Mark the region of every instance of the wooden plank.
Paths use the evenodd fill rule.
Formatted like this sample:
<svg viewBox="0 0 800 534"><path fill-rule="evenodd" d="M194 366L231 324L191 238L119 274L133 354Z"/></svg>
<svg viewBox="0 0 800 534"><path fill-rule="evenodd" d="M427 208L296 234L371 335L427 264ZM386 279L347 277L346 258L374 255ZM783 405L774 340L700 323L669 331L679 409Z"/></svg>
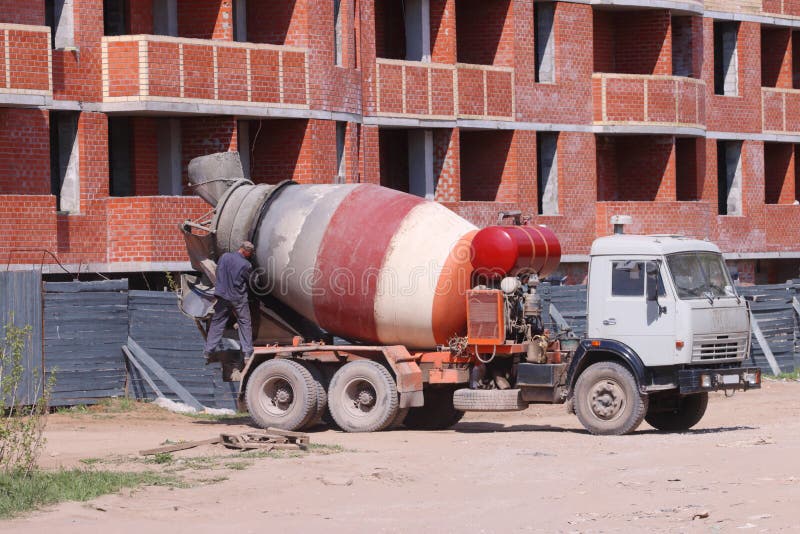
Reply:
<svg viewBox="0 0 800 534"><path fill-rule="evenodd" d="M178 396L179 396L184 403L198 410L203 410L203 406L179 383L140 346L129 336L127 346L129 349L140 362L147 367Z"/></svg>

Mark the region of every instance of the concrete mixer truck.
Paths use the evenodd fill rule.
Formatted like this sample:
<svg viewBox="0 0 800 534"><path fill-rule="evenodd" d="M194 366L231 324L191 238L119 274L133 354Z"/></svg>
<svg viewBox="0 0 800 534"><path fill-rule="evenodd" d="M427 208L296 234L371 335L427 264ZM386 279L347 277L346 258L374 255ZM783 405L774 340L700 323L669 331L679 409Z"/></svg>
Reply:
<svg viewBox="0 0 800 534"><path fill-rule="evenodd" d="M189 164L191 187L214 208L205 219L184 222L182 228L192 265L201 274L182 277L180 307L204 329L213 301L215 259L247 240L256 244L252 282L255 353L244 361L234 350L219 352L225 380L239 381L239 400L258 426L300 430L316 425L323 418L347 432L379 431L403 425L417 429L440 429L452 426L468 411L521 411L533 403L564 403L593 434L614 435L632 433L644 420L661 431L682 431L698 423L705 413L709 391L760 388L760 370L742 365L750 349L750 315L745 301L737 294L718 248L710 242L675 236L614 235L597 239L591 247L588 289L588 328L584 338L548 322L538 289L541 280L557 268L562 251L556 235L546 227L526 224L504 224L480 229L436 202L372 184L255 184L245 178L236 152L197 157Z"/></svg>

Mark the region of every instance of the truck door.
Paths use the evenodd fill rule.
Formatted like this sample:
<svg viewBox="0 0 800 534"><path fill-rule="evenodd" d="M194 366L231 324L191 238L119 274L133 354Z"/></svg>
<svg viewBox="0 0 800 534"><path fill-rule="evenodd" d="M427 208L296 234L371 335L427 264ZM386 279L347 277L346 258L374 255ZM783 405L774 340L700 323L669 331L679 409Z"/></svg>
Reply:
<svg viewBox="0 0 800 534"><path fill-rule="evenodd" d="M608 258L599 265L599 272L594 272L590 284L598 284L606 290L605 299L600 299L597 293L590 300L590 316L599 311L590 321L590 336L620 341L633 349L647 366L667 365L674 364L676 353L675 343L676 309L674 298L663 282L666 277L665 267L657 260L621 258ZM648 285L657 284L657 302L646 298Z"/></svg>

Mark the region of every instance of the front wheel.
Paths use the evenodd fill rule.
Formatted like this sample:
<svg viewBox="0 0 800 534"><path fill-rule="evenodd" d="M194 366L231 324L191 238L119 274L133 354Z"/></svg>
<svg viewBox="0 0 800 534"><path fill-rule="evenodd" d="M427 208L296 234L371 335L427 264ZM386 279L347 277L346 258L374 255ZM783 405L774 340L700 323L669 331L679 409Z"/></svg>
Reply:
<svg viewBox="0 0 800 534"><path fill-rule="evenodd" d="M689 395L679 398L675 407L669 410L652 413L648 412L645 418L648 424L659 430L669 432L676 432L688 430L698 423L703 417L708 405L708 392Z"/></svg>
<svg viewBox="0 0 800 534"><path fill-rule="evenodd" d="M574 406L575 412L583 426L590 432L597 435L622 435L631 433L640 425L647 411L648 398L640 393L635 379L628 369L616 362L599 362L588 367L579 377L574 390Z"/></svg>
<svg viewBox="0 0 800 534"><path fill-rule="evenodd" d="M293 431L303 428L316 414L318 401L317 396L317 385L312 376L306 368L294 361L281 359L274 359L261 364L254 370L247 383L245 397L248 410L254 422L261 428L275 427L286 430Z"/></svg>

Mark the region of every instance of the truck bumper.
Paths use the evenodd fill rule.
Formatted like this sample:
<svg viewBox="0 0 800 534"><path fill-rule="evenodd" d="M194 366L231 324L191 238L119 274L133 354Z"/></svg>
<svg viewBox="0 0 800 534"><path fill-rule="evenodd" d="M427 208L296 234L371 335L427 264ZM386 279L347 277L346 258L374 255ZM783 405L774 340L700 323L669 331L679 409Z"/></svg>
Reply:
<svg viewBox="0 0 800 534"><path fill-rule="evenodd" d="M756 367L744 367L740 368L718 369L697 368L685 369L678 371L679 389L681 394L688 394L721 390L740 390L759 389L761 385L761 370Z"/></svg>

